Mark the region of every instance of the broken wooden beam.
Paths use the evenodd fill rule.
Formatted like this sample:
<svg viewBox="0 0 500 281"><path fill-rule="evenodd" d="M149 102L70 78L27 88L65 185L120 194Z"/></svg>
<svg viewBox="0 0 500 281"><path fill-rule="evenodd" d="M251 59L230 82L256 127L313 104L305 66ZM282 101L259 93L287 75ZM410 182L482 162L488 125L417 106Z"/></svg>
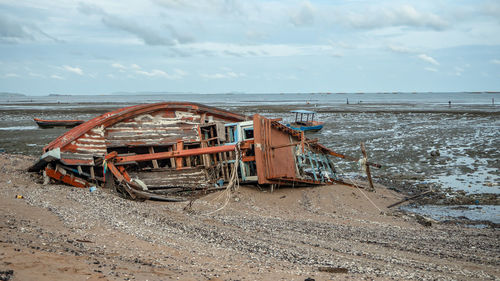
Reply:
<svg viewBox="0 0 500 281"><path fill-rule="evenodd" d="M407 201L415 199L424 195L428 194L432 192L432 190L431 190L424 192L414 196L408 197L404 199L392 204L388 206L387 207L387 208L391 208Z"/></svg>

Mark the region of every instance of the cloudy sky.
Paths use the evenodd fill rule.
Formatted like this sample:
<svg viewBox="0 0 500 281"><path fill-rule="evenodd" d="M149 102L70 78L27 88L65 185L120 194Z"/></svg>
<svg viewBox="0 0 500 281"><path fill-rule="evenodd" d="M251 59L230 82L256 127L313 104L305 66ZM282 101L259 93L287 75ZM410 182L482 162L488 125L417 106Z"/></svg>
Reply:
<svg viewBox="0 0 500 281"><path fill-rule="evenodd" d="M379 1L349 0L311 0L307 1L285 0L140 0L136 1L0 0L0 92L15 92L29 94L98 94L127 91L220 93L235 92L259 93L306 92L459 91L500 91L500 1L462 0Z"/></svg>

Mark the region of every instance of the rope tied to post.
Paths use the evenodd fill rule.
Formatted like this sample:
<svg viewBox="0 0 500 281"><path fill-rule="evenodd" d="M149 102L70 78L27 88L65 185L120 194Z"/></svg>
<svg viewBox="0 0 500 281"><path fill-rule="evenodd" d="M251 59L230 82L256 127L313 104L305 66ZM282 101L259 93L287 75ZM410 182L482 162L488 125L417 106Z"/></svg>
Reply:
<svg viewBox="0 0 500 281"><path fill-rule="evenodd" d="M358 164L360 171L364 172L366 174L367 163L367 159L368 158L364 157L358 160Z"/></svg>

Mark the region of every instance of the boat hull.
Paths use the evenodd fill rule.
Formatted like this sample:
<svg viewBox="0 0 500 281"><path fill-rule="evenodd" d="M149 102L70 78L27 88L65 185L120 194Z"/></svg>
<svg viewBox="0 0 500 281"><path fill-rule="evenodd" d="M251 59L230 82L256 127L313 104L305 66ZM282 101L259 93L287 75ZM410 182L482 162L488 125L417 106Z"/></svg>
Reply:
<svg viewBox="0 0 500 281"><path fill-rule="evenodd" d="M300 126L292 124L287 124L287 128L288 127L295 130L302 131L315 132L319 131L323 128L323 124L321 124L313 126Z"/></svg>
<svg viewBox="0 0 500 281"><path fill-rule="evenodd" d="M40 128L45 128L62 127L71 128L79 125L85 122L84 120L46 120L35 118L34 119L34 120Z"/></svg>

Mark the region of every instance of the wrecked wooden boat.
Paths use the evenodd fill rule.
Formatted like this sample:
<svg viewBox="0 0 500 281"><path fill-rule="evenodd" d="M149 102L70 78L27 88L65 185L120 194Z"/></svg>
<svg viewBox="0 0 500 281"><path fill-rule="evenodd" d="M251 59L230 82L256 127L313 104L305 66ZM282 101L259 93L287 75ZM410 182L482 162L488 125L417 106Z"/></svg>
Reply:
<svg viewBox="0 0 500 281"><path fill-rule="evenodd" d="M140 199L155 199L169 201L183 200L189 196L221 189L230 184L236 182L275 186L282 185L320 185L338 181L332 157L358 160L339 154L304 136L303 132L296 131L279 123L280 119L269 119L257 114L251 117L196 103L178 102L165 102L152 104L144 104L123 108L104 114L68 131L44 147L44 154L28 171L43 172L45 177L78 187L107 186L128 197Z"/></svg>
<svg viewBox="0 0 500 281"><path fill-rule="evenodd" d="M33 119L40 128L45 128L62 127L71 128L79 125L85 122L84 120L48 120L36 118Z"/></svg>

